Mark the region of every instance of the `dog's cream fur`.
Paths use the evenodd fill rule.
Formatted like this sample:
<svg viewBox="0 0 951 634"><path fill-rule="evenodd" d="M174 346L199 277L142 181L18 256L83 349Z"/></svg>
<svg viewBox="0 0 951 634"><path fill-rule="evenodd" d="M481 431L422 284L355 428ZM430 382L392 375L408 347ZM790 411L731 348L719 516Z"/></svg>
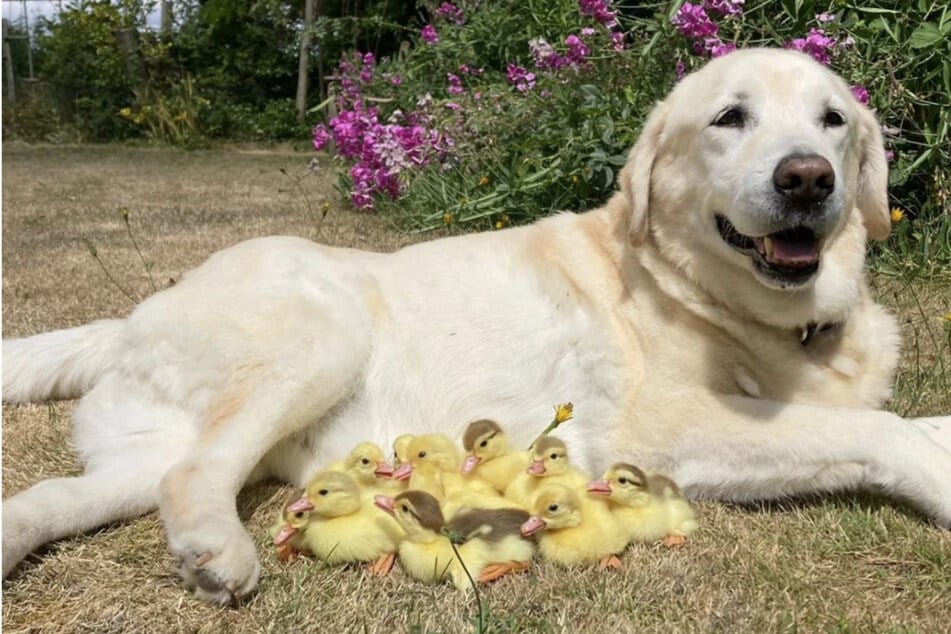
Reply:
<svg viewBox="0 0 951 634"><path fill-rule="evenodd" d="M875 117L851 97L846 83L804 56L790 51L743 51L724 56L684 80L651 115L620 179L621 191L603 207L585 214L560 214L523 228L428 242L388 255L328 248L294 237L251 240L217 253L178 284L144 301L129 317L3 343L3 400L21 402L85 395L75 410L75 443L85 465L84 476L44 481L3 502L3 575L33 549L51 540L159 508L186 582L206 599L226 603L251 591L260 575L257 554L235 511L235 493L249 481L273 475L299 486L320 465L364 439L387 445L400 433L438 431L458 436L469 421L487 416L503 422L517 446L528 443L559 401L573 400L577 417L561 431L580 467L596 472L618 459L667 472L692 496L747 500L852 488L878 488L908 500L943 526L951 525L951 418L907 420L877 409L888 396L899 344L895 320L870 300L862 278L866 236L884 238L889 230L884 153ZM717 231L713 213L723 213L743 234L760 235L776 230L771 175L778 160L793 151L820 154L833 166L837 183L825 209L821 267L811 283L787 290L758 279L749 257L727 246ZM740 98L751 119L743 129L710 126L718 111ZM803 346L798 334L808 323L842 323ZM823 112L830 107L844 114L845 126L823 126Z"/></svg>

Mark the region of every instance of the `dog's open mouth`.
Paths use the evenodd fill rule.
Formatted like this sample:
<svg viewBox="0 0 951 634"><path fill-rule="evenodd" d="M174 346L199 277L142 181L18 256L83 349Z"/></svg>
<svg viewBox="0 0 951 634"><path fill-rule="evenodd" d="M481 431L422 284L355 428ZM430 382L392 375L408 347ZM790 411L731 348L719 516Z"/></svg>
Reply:
<svg viewBox="0 0 951 634"><path fill-rule="evenodd" d="M819 266L821 241L813 230L803 226L799 226L759 237L752 237L741 234L725 216L717 214L716 219L718 230L723 240L736 250L751 257L758 271L767 277L787 285L804 283L816 273Z"/></svg>

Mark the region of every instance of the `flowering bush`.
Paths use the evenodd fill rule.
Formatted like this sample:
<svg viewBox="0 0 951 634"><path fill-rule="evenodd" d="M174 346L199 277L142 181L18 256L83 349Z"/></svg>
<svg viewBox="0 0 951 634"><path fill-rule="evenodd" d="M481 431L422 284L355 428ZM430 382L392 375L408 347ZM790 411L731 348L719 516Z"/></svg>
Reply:
<svg viewBox="0 0 951 634"><path fill-rule="evenodd" d="M459 0L440 3L420 30L417 45L399 62L358 55L341 63L336 116L313 132L318 150L333 141L346 167L343 183L355 207L391 212L419 230L443 227L499 228L562 209L581 209L599 204L613 191L615 175L651 106L685 73L740 46L782 46L804 52L849 79L856 99L879 110L892 163L892 190L907 212L905 221L948 215L948 114L951 73L948 39L951 21L938 26L938 14L927 7L908 19L886 8L860 9L809 1L748 6L741 0L678 1L660 14L608 0L531 0L495 3Z"/></svg>

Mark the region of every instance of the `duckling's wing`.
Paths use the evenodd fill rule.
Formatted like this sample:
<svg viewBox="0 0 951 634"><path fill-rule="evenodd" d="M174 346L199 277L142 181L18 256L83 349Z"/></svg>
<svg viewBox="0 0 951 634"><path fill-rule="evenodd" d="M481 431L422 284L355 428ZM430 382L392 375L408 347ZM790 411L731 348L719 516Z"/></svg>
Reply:
<svg viewBox="0 0 951 634"><path fill-rule="evenodd" d="M449 523L450 530L461 536L464 542L474 538L480 538L490 542L497 542L511 535L520 535L520 526L530 518L529 513L523 510L507 508L499 509L480 509L466 508L458 512Z"/></svg>

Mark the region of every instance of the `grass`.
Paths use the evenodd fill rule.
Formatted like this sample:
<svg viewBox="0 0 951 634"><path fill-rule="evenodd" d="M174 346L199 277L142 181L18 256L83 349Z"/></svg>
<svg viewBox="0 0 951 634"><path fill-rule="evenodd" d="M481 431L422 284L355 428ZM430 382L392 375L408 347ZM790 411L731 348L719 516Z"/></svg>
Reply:
<svg viewBox="0 0 951 634"><path fill-rule="evenodd" d="M951 620L951 535L928 525L913 513L868 496L836 497L742 508L712 503L699 505L701 528L684 549L675 550L643 545L629 549L617 574L539 564L521 578L504 579L482 591L489 632L637 631L942 632ZM300 176L310 156L290 153L199 152L111 147L56 148L6 144L3 150L3 334L17 336L128 313L134 303L110 283L82 240L89 240L118 284L138 298L151 292L149 271L162 288L217 249L248 237L279 233L313 237L317 226L298 189L279 169ZM258 592L239 610L209 607L189 597L175 576L159 519L153 515L57 543L29 559L3 586L3 628L5 632L445 632L474 631L476 602L447 586L429 587L409 581L400 570L380 581L356 569L326 567L314 562L278 563L266 531L289 489L265 483L243 491L238 509L260 548L264 573ZM874 291L900 314L906 345L893 409L914 414L951 413L948 330L937 318L951 310L951 282L875 276ZM4 498L44 478L77 473L69 440L71 403L44 405L3 407L3 494ZM332 178L317 176L299 182L316 209L327 199L334 204L321 229L321 239L335 245L391 250L423 237L398 234L379 219L338 209L332 195ZM127 206L138 250L130 239L119 210Z"/></svg>

